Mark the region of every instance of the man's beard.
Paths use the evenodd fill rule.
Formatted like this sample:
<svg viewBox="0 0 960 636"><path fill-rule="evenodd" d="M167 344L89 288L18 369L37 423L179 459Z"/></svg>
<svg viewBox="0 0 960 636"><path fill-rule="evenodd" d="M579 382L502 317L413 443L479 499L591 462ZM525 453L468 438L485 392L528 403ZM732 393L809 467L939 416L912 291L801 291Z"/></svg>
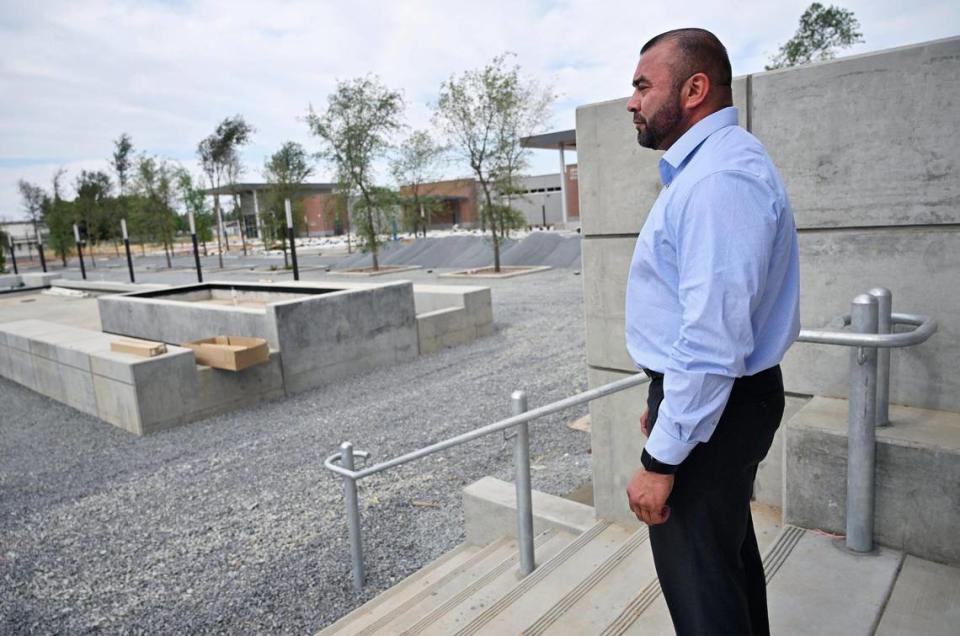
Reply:
<svg viewBox="0 0 960 636"><path fill-rule="evenodd" d="M652 149L659 149L664 139L673 133L680 124L683 116L680 104L680 91L676 90L673 100L667 103L649 120L640 116L644 125L643 129L637 131L637 140L640 146Z"/></svg>

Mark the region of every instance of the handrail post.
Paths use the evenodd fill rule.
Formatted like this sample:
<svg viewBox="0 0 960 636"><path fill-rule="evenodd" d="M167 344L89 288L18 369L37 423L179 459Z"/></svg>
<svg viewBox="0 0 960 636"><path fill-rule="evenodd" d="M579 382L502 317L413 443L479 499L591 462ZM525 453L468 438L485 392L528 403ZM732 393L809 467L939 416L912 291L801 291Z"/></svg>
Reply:
<svg viewBox="0 0 960 636"><path fill-rule="evenodd" d="M356 479L343 475L346 513L348 522L349 536L351 551L353 584L356 593L362 592L364 581L364 569L357 486ZM343 442L340 447L341 453L340 462L343 467L351 471L355 470L354 453L352 442Z"/></svg>
<svg viewBox="0 0 960 636"><path fill-rule="evenodd" d="M526 421L516 427L517 431L514 440L515 481L517 504L517 528L518 544L520 552L520 566L521 574L525 576L533 572L536 566L535 562L533 528L532 494L531 487L529 447L529 426ZM512 415L520 415L528 410L526 393L522 391L515 391L511 397Z"/></svg>
<svg viewBox="0 0 960 636"><path fill-rule="evenodd" d="M889 414L890 367L891 351L888 347L879 348L877 355L877 399L876 426L886 426L890 424ZM878 334L888 334L892 332L892 294L890 290L882 287L878 287L870 290L869 294L878 300Z"/></svg>
<svg viewBox="0 0 960 636"><path fill-rule="evenodd" d="M875 461L876 451L877 379L877 347L856 347L851 353L848 424L847 501L846 512L846 547L852 551L864 553L873 550ZM860 333L876 333L878 328L878 300L869 294L857 295L852 304L851 323L854 331Z"/></svg>

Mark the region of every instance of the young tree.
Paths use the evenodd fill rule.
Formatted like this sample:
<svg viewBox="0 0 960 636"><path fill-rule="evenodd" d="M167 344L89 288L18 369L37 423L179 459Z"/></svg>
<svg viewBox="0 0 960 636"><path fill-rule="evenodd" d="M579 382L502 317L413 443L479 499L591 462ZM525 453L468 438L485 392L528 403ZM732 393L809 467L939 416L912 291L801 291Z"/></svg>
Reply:
<svg viewBox="0 0 960 636"><path fill-rule="evenodd" d="M355 207L357 228L362 250L371 252L374 272L379 270L380 233L386 226L393 211L382 191L376 187L373 171L375 162L385 156L390 147L391 136L402 127L401 118L404 107L402 95L385 87L376 77L369 76L338 83L334 93L329 96L327 109L318 115L311 106L306 119L312 132L321 139L322 147L320 155L335 165L340 186L350 193L356 192L358 201Z"/></svg>
<svg viewBox="0 0 960 636"><path fill-rule="evenodd" d="M404 223L416 236L421 229L425 238L432 214L439 208L439 201L432 194L431 184L439 179L439 167L447 148L435 142L427 131L415 131L401 144L391 166L391 171L401 190L407 193L402 202L404 213Z"/></svg>
<svg viewBox="0 0 960 636"><path fill-rule="evenodd" d="M48 244L61 259L63 267L67 267L67 258L74 245L73 224L78 221L74 204L62 199L62 183L65 171L62 167L55 172L52 181L52 195L46 199L42 214L44 223L48 230Z"/></svg>
<svg viewBox="0 0 960 636"><path fill-rule="evenodd" d="M207 256L207 241L212 240L212 216L206 204L206 197L201 186L200 180L195 181L191 173L181 166L175 170L176 189L183 207L187 213L193 213L197 233L197 237L203 248L204 256Z"/></svg>
<svg viewBox="0 0 960 636"><path fill-rule="evenodd" d="M244 219L240 199L238 185L239 179L243 171L243 165L235 149L230 156L226 166L226 176L233 205L232 214L238 224L241 239L243 256L247 256L247 250L245 238L245 230Z"/></svg>
<svg viewBox="0 0 960 636"><path fill-rule="evenodd" d="M313 171L312 161L303 146L291 141L286 143L265 161L263 172L264 179L270 186L265 203L268 211L263 220L263 227L274 241L279 237L284 257L284 267L288 265L287 259L286 226L284 200L290 198L293 209L294 230L301 224L302 213L300 209L302 205L298 196L302 191L301 186Z"/></svg>
<svg viewBox="0 0 960 636"><path fill-rule="evenodd" d="M143 155L136 160L133 184L139 209L140 227L152 238L162 243L168 268L172 267L171 255L173 250L173 240L175 232L177 215L173 207L175 200L175 169L167 161Z"/></svg>
<svg viewBox="0 0 960 636"><path fill-rule="evenodd" d="M548 107L554 97L535 83L521 78L518 65L508 65L507 54L496 57L482 69L467 71L442 83L434 117L436 125L448 135L452 145L467 163L479 183L483 198L480 205L482 222L490 231L494 252L494 270L500 272L500 244L513 220L508 207L496 202L497 188L510 183L522 166L525 150L519 146L519 137L530 134L546 123Z"/></svg>
<svg viewBox="0 0 960 636"><path fill-rule="evenodd" d="M859 30L860 25L853 12L836 6L826 7L815 1L802 14L797 32L791 39L781 46L777 54L771 58L771 63L764 68L768 71L818 61L834 59L836 48L845 48L857 43L865 42Z"/></svg>
<svg viewBox="0 0 960 636"><path fill-rule="evenodd" d="M126 187L129 180L131 167L133 166L133 147L131 137L126 133L122 133L120 137L114 141L114 152L112 156L111 164L117 176L119 192L119 196L123 196L126 192Z"/></svg>
<svg viewBox="0 0 960 636"><path fill-rule="evenodd" d="M218 190L225 179L228 167L239 148L249 142L250 137L255 130L239 114L225 119L217 127L215 132L200 142L197 150L203 170L209 181L212 189ZM222 253L224 245L228 248L226 235L223 228L222 213L220 208L219 195L214 194L214 207L217 224L217 234L219 267L223 267ZM221 245L221 234L223 241Z"/></svg>
<svg viewBox="0 0 960 636"><path fill-rule="evenodd" d="M20 179L18 182L18 188L23 202L23 206L33 227L34 232L34 236L39 236L38 226L42 220L43 210L47 195L41 187Z"/></svg>
<svg viewBox="0 0 960 636"><path fill-rule="evenodd" d="M83 232L90 244L90 262L96 268L96 262L94 247L101 241L111 239L117 231L112 226L112 207L108 200L112 185L109 177L104 171L92 171L82 170L75 182L76 197L74 203L78 210Z"/></svg>

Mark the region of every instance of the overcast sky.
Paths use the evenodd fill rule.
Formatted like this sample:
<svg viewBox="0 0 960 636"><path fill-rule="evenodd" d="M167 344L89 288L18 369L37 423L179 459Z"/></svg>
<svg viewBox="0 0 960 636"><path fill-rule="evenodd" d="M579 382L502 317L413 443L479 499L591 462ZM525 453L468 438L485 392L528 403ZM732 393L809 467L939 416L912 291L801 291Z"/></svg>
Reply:
<svg viewBox="0 0 960 636"><path fill-rule="evenodd" d="M247 180L260 180L264 158L289 139L317 149L302 118L310 104L322 109L336 81L374 72L389 86L402 90L407 104L406 123L412 128L427 127L439 84L453 74L482 65L501 51L514 51L524 72L557 92L550 129L573 128L576 106L626 96L640 46L654 34L684 25L712 29L729 48L735 75L757 72L784 41L792 36L808 0L765 0L628 2L609 0L364 1L267 2L198 0L114 1L0 0L0 220L24 216L16 184L20 177L48 188L53 171L64 166L70 184L81 169L105 169L115 140L123 131L131 134L136 150L172 159L195 169L195 146L225 117L239 112L258 130L244 153ZM955 1L843 1L858 17L866 42L843 53L860 53L960 34L960 12ZM534 150L531 173L557 172L556 153ZM332 172L321 164L313 180L328 181ZM451 165L447 177L468 174L464 166Z"/></svg>

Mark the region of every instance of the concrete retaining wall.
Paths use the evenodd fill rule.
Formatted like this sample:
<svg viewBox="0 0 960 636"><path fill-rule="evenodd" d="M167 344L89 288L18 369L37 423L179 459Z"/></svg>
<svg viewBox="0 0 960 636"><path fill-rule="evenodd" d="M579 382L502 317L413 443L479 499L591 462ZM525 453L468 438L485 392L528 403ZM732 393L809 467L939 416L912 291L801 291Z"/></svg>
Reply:
<svg viewBox="0 0 960 636"><path fill-rule="evenodd" d="M960 38L952 38L797 68L734 78L734 102L740 109L741 122L764 143L785 179L798 224L801 268L801 321L806 328L824 328L837 316L848 312L852 297L881 284L892 289L895 311L933 314L941 329L925 346L893 352L891 398L897 404L960 412L960 375L949 372L960 364L960 295L953 293L960 270L960 146L954 143L960 99ZM634 369L623 344L624 288L635 239L660 188L657 164L661 153L640 148L624 99L584 106L577 110L577 128L587 355L591 387ZM623 518L622 486L640 461L635 419L643 404L613 410L597 402L592 408L596 508L600 517ZM797 344L782 364L788 392L846 397L847 352L828 346ZM758 492L773 493L779 489L770 471L762 472Z"/></svg>
<svg viewBox="0 0 960 636"><path fill-rule="evenodd" d="M420 354L427 354L445 347L461 345L492 333L493 329L493 318L490 288L467 286L417 285L414 289L417 312L417 323L419 347Z"/></svg>

